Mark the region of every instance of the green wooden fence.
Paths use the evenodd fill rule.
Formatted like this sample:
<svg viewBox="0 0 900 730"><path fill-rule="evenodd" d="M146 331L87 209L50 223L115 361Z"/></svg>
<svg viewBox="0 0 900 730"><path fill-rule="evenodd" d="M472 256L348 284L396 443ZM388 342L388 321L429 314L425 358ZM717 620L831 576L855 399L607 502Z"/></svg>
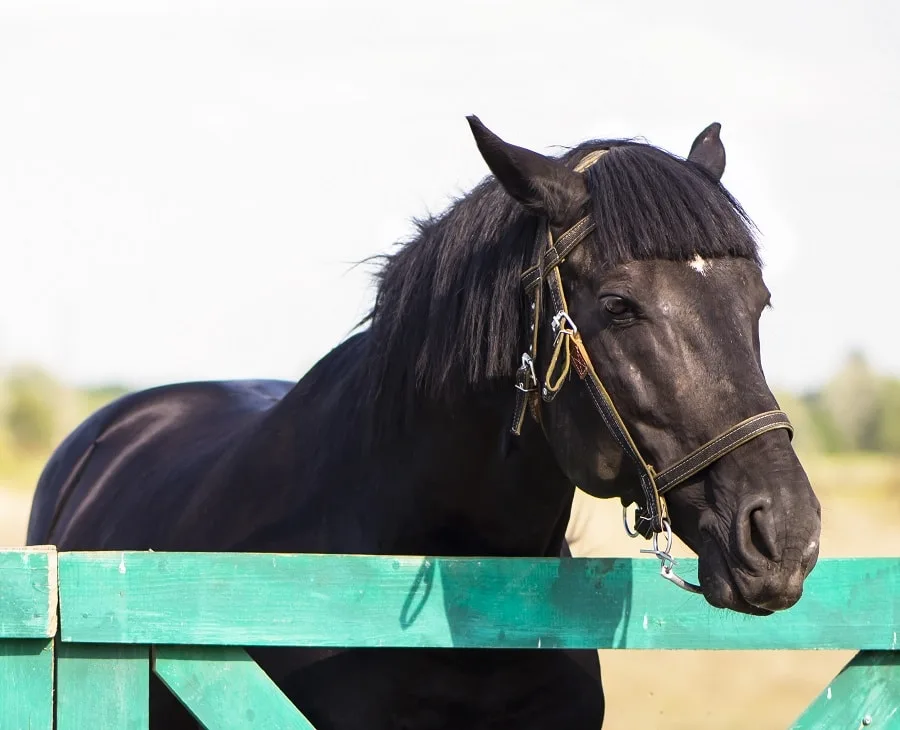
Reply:
<svg viewBox="0 0 900 730"><path fill-rule="evenodd" d="M712 608L699 596L684 593L659 578L656 559L492 559L391 556L120 552L57 552L51 546L0 551L0 730L39 729L147 728L148 676L154 671L208 729L313 727L240 647L257 646L459 647L641 649L856 649L858 654L795 722L792 728L900 728L900 559L822 559L809 579L803 598L792 610L758 619ZM687 576L696 571L696 561L682 560L678 564Z"/></svg>

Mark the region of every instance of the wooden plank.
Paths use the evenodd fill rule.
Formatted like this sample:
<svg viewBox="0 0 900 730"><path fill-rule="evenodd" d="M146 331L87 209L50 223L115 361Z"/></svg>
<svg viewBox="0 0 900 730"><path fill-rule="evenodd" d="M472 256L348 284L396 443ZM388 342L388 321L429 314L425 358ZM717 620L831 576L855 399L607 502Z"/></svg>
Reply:
<svg viewBox="0 0 900 730"><path fill-rule="evenodd" d="M863 651L856 655L792 726L792 730L817 730L821 728L835 729L862 730L867 727L877 730L900 729L900 651Z"/></svg>
<svg viewBox="0 0 900 730"><path fill-rule="evenodd" d="M0 730L53 730L54 641L50 639L0 639Z"/></svg>
<svg viewBox="0 0 900 730"><path fill-rule="evenodd" d="M57 554L54 546L34 546L14 549L0 549L0 638L51 638L57 633Z"/></svg>
<svg viewBox="0 0 900 730"><path fill-rule="evenodd" d="M314 730L313 726L244 650L236 647L162 647L154 647L153 670L207 730L235 730L247 728L264 728L268 730Z"/></svg>
<svg viewBox="0 0 900 730"><path fill-rule="evenodd" d="M109 552L60 554L61 633L63 640L106 643L335 646L532 647L671 649L891 649L897 645L900 592L900 559L836 559L820 561L807 583L804 596L792 610L768 617L753 617L711 608L702 597L681 591L659 576L656 559L499 559L313 555ZM696 574L696 561L682 560L678 567L686 578Z"/></svg>
<svg viewBox="0 0 900 730"><path fill-rule="evenodd" d="M78 644L59 643L58 648L57 677L57 730L92 730L96 728L107 728L119 730L147 730L149 726L149 670L150 664L149 647L140 645Z"/></svg>

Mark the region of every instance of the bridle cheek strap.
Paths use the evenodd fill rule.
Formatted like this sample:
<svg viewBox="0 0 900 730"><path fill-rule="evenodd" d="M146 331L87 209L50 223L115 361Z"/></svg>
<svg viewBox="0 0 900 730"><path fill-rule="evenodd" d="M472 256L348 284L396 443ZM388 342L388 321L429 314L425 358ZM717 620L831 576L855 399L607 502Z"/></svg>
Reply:
<svg viewBox="0 0 900 730"><path fill-rule="evenodd" d="M564 259L595 227L590 216L586 216L560 236L555 244L548 226L544 224L538 234L532 266L521 275L527 298L531 299L529 352L524 353L516 377L517 394L511 432L520 435L529 403L534 418L540 423L540 400L551 402L563 388L573 365L580 380L585 383L589 396L607 428L623 451L637 467L643 501L638 507L634 530L645 537L671 531L664 495L717 460L764 433L783 428L793 437L793 428L786 413L780 410L767 411L748 418L707 442L659 473L643 457L597 373L576 326L569 313L559 267ZM555 313L551 321L554 338L553 350L539 398L537 394L539 383L534 364L538 342L538 327L542 319L542 291L545 281ZM540 244L544 233L547 239L546 247ZM596 155L591 164L602 156Z"/></svg>

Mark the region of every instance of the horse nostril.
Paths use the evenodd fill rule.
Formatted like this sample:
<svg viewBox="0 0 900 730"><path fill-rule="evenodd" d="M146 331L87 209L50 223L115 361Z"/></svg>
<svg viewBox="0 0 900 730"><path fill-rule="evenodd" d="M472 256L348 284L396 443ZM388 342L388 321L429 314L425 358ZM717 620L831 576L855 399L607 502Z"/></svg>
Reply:
<svg viewBox="0 0 900 730"><path fill-rule="evenodd" d="M758 507L751 512L750 519L751 540L757 551L772 561L780 560L780 554L772 511L766 507Z"/></svg>
<svg viewBox="0 0 900 730"><path fill-rule="evenodd" d="M747 564L753 566L759 566L763 560L777 562L781 559L781 550L778 542L774 516L771 509L771 499L761 497L749 502L742 508L738 524L738 540L740 549Z"/></svg>

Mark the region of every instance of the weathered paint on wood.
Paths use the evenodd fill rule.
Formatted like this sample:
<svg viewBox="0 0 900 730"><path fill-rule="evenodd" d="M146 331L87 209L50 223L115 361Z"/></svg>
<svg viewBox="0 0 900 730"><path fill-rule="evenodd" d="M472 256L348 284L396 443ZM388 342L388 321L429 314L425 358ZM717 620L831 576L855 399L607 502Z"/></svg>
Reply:
<svg viewBox="0 0 900 730"><path fill-rule="evenodd" d="M900 728L900 651L864 651L856 655L792 726L792 730L865 730L883 730Z"/></svg>
<svg viewBox="0 0 900 730"><path fill-rule="evenodd" d="M315 730L310 723L244 650L236 647L196 647L160 646L153 649L153 669L166 685L208 730L235 730L249 728L263 728L267 730Z"/></svg>
<svg viewBox="0 0 900 730"><path fill-rule="evenodd" d="M900 620L900 561L893 559L822 559L810 577L802 600L790 610L770 617L756 618L711 608L701 596L687 594L659 577L656 559L500 559L309 555L115 552L60 554L61 633L64 641L193 644L347 646L538 647L664 649L890 649L896 646ZM696 573L696 560L681 560L678 571L688 577Z"/></svg>
<svg viewBox="0 0 900 730"><path fill-rule="evenodd" d="M150 664L149 647L140 645L70 644L59 642L57 649L57 730L93 730L98 727L120 730L146 730L149 726L148 702L149 698L149 670Z"/></svg>
<svg viewBox="0 0 900 730"><path fill-rule="evenodd" d="M52 639L0 639L0 730L53 730L54 643ZM0 590L4 589L0 582Z"/></svg>
<svg viewBox="0 0 900 730"><path fill-rule="evenodd" d="M0 549L0 638L48 638L55 635L57 627L57 556L54 546L37 546L13 549Z"/></svg>

